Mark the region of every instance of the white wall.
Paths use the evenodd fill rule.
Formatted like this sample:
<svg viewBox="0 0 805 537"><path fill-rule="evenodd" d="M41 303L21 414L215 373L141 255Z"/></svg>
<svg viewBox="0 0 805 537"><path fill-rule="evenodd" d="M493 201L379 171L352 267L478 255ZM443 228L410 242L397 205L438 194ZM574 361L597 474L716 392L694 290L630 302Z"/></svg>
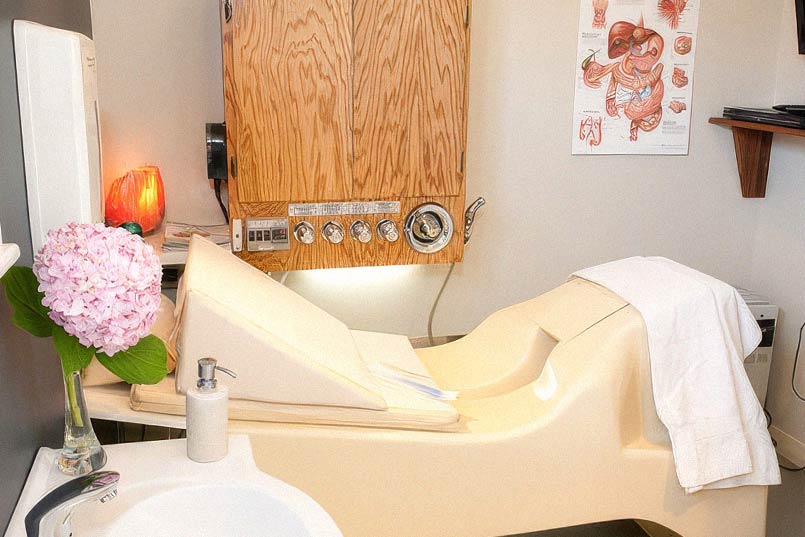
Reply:
<svg viewBox="0 0 805 537"><path fill-rule="evenodd" d="M103 169L105 187L130 169L146 164L159 165L165 185L168 219L202 224L224 222L206 177L205 122L223 122L222 64L217 5L216 0L92 0L94 38L97 46L99 100L101 112Z"/></svg>
<svg viewBox="0 0 805 537"><path fill-rule="evenodd" d="M706 123L728 103L764 104L774 92L774 62L768 62L767 51L744 46L776 31L780 13L772 9L723 9L732 2L707 2L702 9L702 30L698 53L691 153L690 157L571 157L570 149L578 9L578 2L490 1L474 1L468 167L468 198L483 194L490 203L483 210L464 263L458 267L437 317L437 333L461 333L471 328L491 311L540 293L560 283L573 270L615 258L639 254L663 254L735 283L745 283L749 277L757 202L741 198L730 131ZM423 334L429 307L446 269L419 269L414 277L403 278L383 291L400 299L375 302L372 293L362 293L359 308L350 289L337 286L329 287L304 275L288 279L298 290L356 326ZM747 84L745 78L751 71L754 84ZM758 8L768 2L750 2Z"/></svg>
<svg viewBox="0 0 805 537"><path fill-rule="evenodd" d="M464 263L457 267L436 317L436 334L465 333L495 309L533 297L559 284L575 269L629 255L665 255L738 285L750 286L768 293L780 303L803 290L793 276L787 279L759 274L753 250L767 251L776 261L798 241L802 260L801 235L789 230L765 241L761 229L774 229L788 218L802 223L802 207L790 199L790 190L803 188L803 182L777 177L794 171L797 148L776 145L769 200L744 200L740 194L731 131L706 123L726 105L768 106L778 88L773 35L777 35L785 0L743 0L710 0L702 3L689 157L571 157L570 150L579 1L474 0L468 163L468 199L484 194L489 203L482 211ZM221 119L221 80L217 1L93 0L107 173L146 158L164 167L172 219L203 221L218 219L218 212L204 179L203 122ZM446 271L446 267L408 267L293 273L287 284L356 328L420 335L425 332L428 310ZM145 72L165 72L157 90L128 84Z"/></svg>
<svg viewBox="0 0 805 537"><path fill-rule="evenodd" d="M797 400L791 387L792 370L799 329L805 321L805 176L802 171L805 164L805 139L775 135L766 199L759 203L752 272L752 285L757 289L762 289L782 310L778 329L767 405L777 427L802 442L799 463L805 463L805 403ZM787 1L783 5L779 49L777 57L778 68L774 102L781 104L805 104L805 57L798 54L796 32L795 2ZM799 393L805 395L805 349L802 350L797 378Z"/></svg>

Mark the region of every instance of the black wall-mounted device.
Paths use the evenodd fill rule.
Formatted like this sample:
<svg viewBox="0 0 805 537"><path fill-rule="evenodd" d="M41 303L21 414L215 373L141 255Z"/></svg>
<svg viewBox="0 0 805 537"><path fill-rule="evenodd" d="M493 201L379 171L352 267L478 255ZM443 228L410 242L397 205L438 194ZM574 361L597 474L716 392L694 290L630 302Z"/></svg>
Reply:
<svg viewBox="0 0 805 537"><path fill-rule="evenodd" d="M226 134L226 128L225 123L206 123L207 170L209 179L228 180L227 159Z"/></svg>
<svg viewBox="0 0 805 537"><path fill-rule="evenodd" d="M229 222L229 215L227 205L222 198L222 183L228 180L227 154L226 137L226 128L225 123L206 123L207 178L213 181L216 198L220 206L223 215L227 223Z"/></svg>

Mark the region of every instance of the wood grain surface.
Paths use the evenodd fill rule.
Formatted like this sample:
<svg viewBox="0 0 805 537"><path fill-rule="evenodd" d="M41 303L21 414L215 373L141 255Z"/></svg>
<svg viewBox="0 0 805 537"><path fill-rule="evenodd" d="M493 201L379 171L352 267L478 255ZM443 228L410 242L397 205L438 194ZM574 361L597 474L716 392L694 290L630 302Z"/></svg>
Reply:
<svg viewBox="0 0 805 537"><path fill-rule="evenodd" d="M737 163L741 184L743 198L765 198L770 162L770 157L774 133L758 130L737 127L733 127L733 132Z"/></svg>
<svg viewBox="0 0 805 537"><path fill-rule="evenodd" d="M352 2L348 0L236 0L232 24L234 84L237 94L237 150L240 200L245 202L299 199L344 199L352 196Z"/></svg>
<svg viewBox="0 0 805 537"><path fill-rule="evenodd" d="M467 84L469 39L467 0L338 1L334 0L235 0L232 21L222 23L225 108L229 154L237 158L237 166L230 166L228 192L231 219L287 217L289 203L367 200L401 201L401 214L336 217L289 218L291 234L296 223L306 219L316 228L316 242L307 246L291 238L289 251L236 254L265 272L380 265L449 263L462 260L465 187L462 157L466 143ZM431 255L415 252L401 234L405 217L417 206L431 202L442 204L452 216L455 234L446 249ZM394 244L379 240L375 234L376 223L387 217L395 222L402 237ZM359 218L370 223L374 239L366 245L348 238L349 226ZM322 239L321 228L330 219L342 224L348 237L338 246ZM352 73L353 52L364 64L362 80ZM352 150L358 139L367 151L360 159ZM353 114L363 122L363 128L353 127ZM352 97L366 100L361 106Z"/></svg>
<svg viewBox="0 0 805 537"><path fill-rule="evenodd" d="M304 245L291 236L290 250L271 252L250 252L244 251L238 254L241 258L264 271L303 270L325 268L341 268L361 266L380 266L418 264L440 264L463 260L463 220L457 219L455 215L463 215L463 199L455 196L440 198L427 197L419 198L403 198L401 214L355 215L345 216L289 217L291 233L298 222L307 221L315 227L316 239L312 245ZM404 218L421 203L441 203L451 214L454 221L454 235L445 249L434 254L425 254L417 252L410 247L402 235ZM286 203L240 204L240 218L287 217L288 209ZM373 233L373 239L367 245L349 238L349 226L358 219L368 221ZM398 241L391 243L378 239L376 232L377 223L387 218L395 222L401 235ZM344 227L346 238L341 244L335 245L328 242L321 237L321 230L328 221L338 222Z"/></svg>
<svg viewBox="0 0 805 537"><path fill-rule="evenodd" d="M360 199L389 196L433 196L458 195L463 177L463 137L465 117L465 93L467 62L467 0L406 0L402 1L362 0L354 5L355 80L354 85L355 117L354 133L355 155L355 196Z"/></svg>

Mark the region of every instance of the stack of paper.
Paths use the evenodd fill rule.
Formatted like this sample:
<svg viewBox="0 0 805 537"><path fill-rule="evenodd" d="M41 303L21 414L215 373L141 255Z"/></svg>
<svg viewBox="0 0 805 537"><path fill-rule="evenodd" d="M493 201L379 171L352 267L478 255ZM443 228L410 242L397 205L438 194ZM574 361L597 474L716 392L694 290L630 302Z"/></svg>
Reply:
<svg viewBox="0 0 805 537"><path fill-rule="evenodd" d="M171 222L166 222L165 227L164 241L162 247L163 251L188 251L190 240L193 235L198 235L207 239L220 246L228 245L230 241L229 227L227 224L211 225L201 225Z"/></svg>

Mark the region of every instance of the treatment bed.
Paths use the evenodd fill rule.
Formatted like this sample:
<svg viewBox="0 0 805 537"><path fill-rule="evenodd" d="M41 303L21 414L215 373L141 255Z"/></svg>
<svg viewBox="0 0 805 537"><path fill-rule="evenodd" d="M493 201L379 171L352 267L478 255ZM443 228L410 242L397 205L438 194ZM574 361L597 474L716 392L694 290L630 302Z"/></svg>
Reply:
<svg viewBox="0 0 805 537"><path fill-rule="evenodd" d="M210 243L195 237L177 302L175 341L180 359L170 397L179 398L192 382L197 358L213 356L240 374L240 379L221 378L231 391L230 432L249 434L259 468L307 492L328 511L346 537L494 537L620 519L650 520L685 537L762 537L765 533L767 486L748 486L686 494L677 478L667 430L658 418L653 400L646 329L640 312L607 289L578 277L534 299L494 313L467 336L448 344L414 351L395 336L354 332L278 283ZM148 410L158 409L158 399L136 389L131 396ZM393 375L380 379L376 366L388 357L387 371L408 371L395 386ZM430 397L404 383L416 377L439 397Z"/></svg>

